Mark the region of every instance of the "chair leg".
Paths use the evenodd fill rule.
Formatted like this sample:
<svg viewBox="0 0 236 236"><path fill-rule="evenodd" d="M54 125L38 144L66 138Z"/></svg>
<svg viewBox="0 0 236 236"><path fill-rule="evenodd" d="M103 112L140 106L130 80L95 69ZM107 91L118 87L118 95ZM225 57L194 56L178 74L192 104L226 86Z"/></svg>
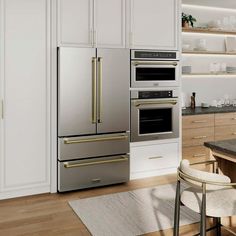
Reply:
<svg viewBox="0 0 236 236"><path fill-rule="evenodd" d="M221 236L221 218L217 218L216 220L217 224L217 236Z"/></svg>
<svg viewBox="0 0 236 236"><path fill-rule="evenodd" d="M200 229L200 235L202 236L206 236L206 194L204 190L202 196L201 212L201 216Z"/></svg>
<svg viewBox="0 0 236 236"><path fill-rule="evenodd" d="M175 205L174 221L174 232L173 236L179 236L179 226L180 210L180 182L178 179L176 189Z"/></svg>

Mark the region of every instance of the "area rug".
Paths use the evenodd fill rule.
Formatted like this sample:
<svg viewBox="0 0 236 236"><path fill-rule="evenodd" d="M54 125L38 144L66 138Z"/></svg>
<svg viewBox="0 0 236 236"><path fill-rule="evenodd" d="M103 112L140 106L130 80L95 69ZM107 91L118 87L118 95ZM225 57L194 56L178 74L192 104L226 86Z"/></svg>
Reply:
<svg viewBox="0 0 236 236"><path fill-rule="evenodd" d="M169 184L167 185L163 185L156 187L140 189L132 191L118 193L83 199L70 201L69 204L85 225L93 236L133 236L171 228L173 228L174 216L174 210L175 192L176 184ZM199 221L199 215L186 208L181 206L180 226L194 223Z"/></svg>

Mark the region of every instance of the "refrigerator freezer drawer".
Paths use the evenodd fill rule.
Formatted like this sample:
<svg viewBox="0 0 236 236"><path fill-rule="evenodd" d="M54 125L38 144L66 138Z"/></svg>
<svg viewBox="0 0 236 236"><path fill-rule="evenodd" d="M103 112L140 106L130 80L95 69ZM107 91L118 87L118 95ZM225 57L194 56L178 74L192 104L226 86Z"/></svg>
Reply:
<svg viewBox="0 0 236 236"><path fill-rule="evenodd" d="M69 138L58 138L58 158L60 161L73 160L77 159L93 157L102 156L114 155L122 153L129 153L129 132L125 133L111 134L102 135L84 136Z"/></svg>
<svg viewBox="0 0 236 236"><path fill-rule="evenodd" d="M100 186L118 183L127 182L129 179L129 155L119 155L115 156L105 157L89 159L85 160L85 159L75 161L63 162L58 162L58 191L61 192L87 188Z"/></svg>

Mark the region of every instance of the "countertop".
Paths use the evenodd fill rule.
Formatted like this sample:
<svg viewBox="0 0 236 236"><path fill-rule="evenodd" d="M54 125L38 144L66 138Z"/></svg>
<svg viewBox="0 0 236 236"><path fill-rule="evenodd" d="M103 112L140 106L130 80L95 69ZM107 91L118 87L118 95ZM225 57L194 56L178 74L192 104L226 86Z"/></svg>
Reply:
<svg viewBox="0 0 236 236"><path fill-rule="evenodd" d="M192 115L208 114L219 113L223 113L236 112L236 106L229 106L227 107L211 107L207 108L197 107L194 109L192 109L189 107L185 109L182 109L182 114L183 116Z"/></svg>
<svg viewBox="0 0 236 236"><path fill-rule="evenodd" d="M233 139L229 140L218 141L210 142L205 142L204 145L209 148L214 150L224 152L226 154L228 154L235 155L235 159L236 157L236 139Z"/></svg>

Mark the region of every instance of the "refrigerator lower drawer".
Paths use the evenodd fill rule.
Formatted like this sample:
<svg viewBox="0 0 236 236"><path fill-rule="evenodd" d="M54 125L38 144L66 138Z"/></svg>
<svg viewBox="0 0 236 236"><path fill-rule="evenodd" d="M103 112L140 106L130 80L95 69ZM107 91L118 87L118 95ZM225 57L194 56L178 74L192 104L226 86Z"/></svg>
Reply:
<svg viewBox="0 0 236 236"><path fill-rule="evenodd" d="M85 160L85 159L75 161L63 162L58 162L58 191L61 192L87 188L100 186L118 183L127 182L129 179L129 155L119 155L115 156L105 157L89 159Z"/></svg>
<svg viewBox="0 0 236 236"><path fill-rule="evenodd" d="M122 153L129 153L129 131L124 133L110 134L101 135L83 136L67 138L58 138L58 158L60 161L73 160L84 158L94 157L101 156L116 155Z"/></svg>

